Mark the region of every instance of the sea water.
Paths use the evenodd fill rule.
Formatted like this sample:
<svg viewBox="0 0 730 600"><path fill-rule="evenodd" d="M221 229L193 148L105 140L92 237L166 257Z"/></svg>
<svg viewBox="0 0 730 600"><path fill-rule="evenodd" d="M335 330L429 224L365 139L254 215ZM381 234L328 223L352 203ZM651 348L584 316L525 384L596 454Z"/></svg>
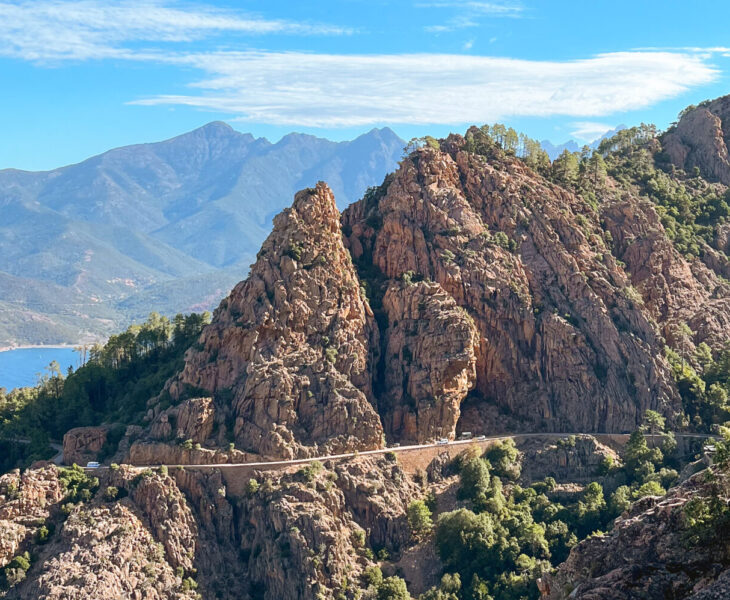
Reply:
<svg viewBox="0 0 730 600"><path fill-rule="evenodd" d="M62 373L66 373L68 367L78 368L80 360L79 353L72 348L54 347L43 347L41 348L19 348L0 352L0 388L6 388L9 392L12 388L36 385L40 374L47 374L46 368L54 360L59 363Z"/></svg>

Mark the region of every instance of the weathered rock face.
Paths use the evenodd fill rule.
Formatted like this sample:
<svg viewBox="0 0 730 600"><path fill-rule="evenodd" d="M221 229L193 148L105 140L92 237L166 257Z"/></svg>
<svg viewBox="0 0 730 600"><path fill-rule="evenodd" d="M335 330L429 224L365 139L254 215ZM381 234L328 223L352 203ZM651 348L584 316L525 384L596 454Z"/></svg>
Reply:
<svg viewBox="0 0 730 600"><path fill-rule="evenodd" d="M333 470L337 475L336 483L343 493L348 507L355 521L367 532L370 545L374 547L387 547L394 551L412 538L406 516L406 507L423 492L418 487L406 474L396 461L383 457L375 458L369 457L341 463L335 466Z"/></svg>
<svg viewBox="0 0 730 600"><path fill-rule="evenodd" d="M106 442L109 428L104 426L97 427L82 427L71 429L64 435L63 442L63 460L64 464L69 465L73 464L84 465L89 461L96 459L97 455Z"/></svg>
<svg viewBox="0 0 730 600"><path fill-rule="evenodd" d="M601 214L605 226L612 236L614 255L625 263L633 284L640 295L646 309L659 325L664 338L674 346L691 348L694 343L706 342L714 349L719 349L727 342L730 330L730 286L720 280L714 272L699 261L689 262L676 250L667 235L652 204L629 196L608 199L601 204ZM682 340L679 326L687 322L694 333L693 339Z"/></svg>
<svg viewBox="0 0 730 600"><path fill-rule="evenodd" d="M184 498L169 478L150 475L133 483L134 473L124 470L110 473L102 482L102 490L112 484L130 495L123 500L115 502L106 501L101 490L92 501L72 507L64 520L58 514L58 505L64 496L54 466L40 471L26 471L31 476L45 475L45 480L58 490L48 501L46 513L56 517L46 521L51 532L47 544L27 547L33 555L33 567L22 582L12 589L13 597L28 599L41 597L54 599L87 598L111 599L120 597L161 599L166 598L192 598L196 595L182 586L182 575L192 572L197 530Z"/></svg>
<svg viewBox="0 0 730 600"><path fill-rule="evenodd" d="M388 317L389 326L385 338L385 351L382 358L384 371L384 387L379 406L388 433L398 440L420 442L445 437L453 438L460 411L460 404L475 383L478 334L473 320L439 284L422 282L413 284L391 284L384 297L383 307Z"/></svg>
<svg viewBox="0 0 730 600"><path fill-rule="evenodd" d="M587 435L577 435L547 444L540 442L533 445L527 444L520 448L523 453L522 462L522 478L525 483L531 483L551 476L559 483L595 481L604 460L609 459L612 464L618 464L620 460L616 452L610 448L599 443L594 437Z"/></svg>
<svg viewBox="0 0 730 600"><path fill-rule="evenodd" d="M56 475L57 470L55 466L48 466L40 469L27 470L21 475L17 469L0 477L0 567L4 566L17 554L24 551L40 527L50 515L51 508L64 497L64 493Z"/></svg>
<svg viewBox="0 0 730 600"><path fill-rule="evenodd" d="M368 548L386 546L392 551L411 541L405 507L423 493L394 461L383 458L361 457L342 463L315 464L286 472L255 472L244 475L259 484L241 495L229 494L226 480L218 470L169 469L171 474L122 468L99 472L99 489L91 499L71 506L64 517L60 508L65 496L55 466L29 470L21 477L16 471L0 478L0 567L27 549L33 556L32 567L10 593L13 598L193 598L195 586L204 598L271 600L283 598L297 600L342 597L352 600L359 595L363 568L374 565ZM41 522L49 525L51 535L44 545L33 540ZM107 490L116 489L116 500Z"/></svg>
<svg viewBox="0 0 730 600"><path fill-rule="evenodd" d="M637 502L615 522L613 530L610 534L589 538L573 548L568 559L560 566L554 576L547 576L542 597L554 600L570 598L597 600L627 600L637 598L687 598L698 599L725 598L730 590L728 583L728 557L726 540L709 538L702 543L688 543L687 523L684 509L689 500L708 496L712 484L704 482L706 472L696 476L673 490L665 497L646 497ZM720 487L725 489L720 498L727 494L727 474L721 474Z"/></svg>
<svg viewBox="0 0 730 600"><path fill-rule="evenodd" d="M124 455L124 462L134 465L158 465L215 464L253 462L261 459L260 455L234 450L229 450L202 448L193 447L189 449L179 444L143 440L139 440L132 443L128 453Z"/></svg>
<svg viewBox="0 0 730 600"><path fill-rule="evenodd" d="M661 344L648 315L633 300L629 281L603 241L598 214L579 197L542 179L518 160L502 156L491 160L466 151L464 137L452 135L441 144L441 151L425 147L404 162L401 168L380 190L347 209L342 216L348 244L362 276L377 284L380 277L388 281L415 277L438 283L472 317L479 337L476 348L476 380L472 404L472 423L487 420L478 418L480 407L487 411L495 406L516 417L521 428L558 431L632 430L647 408L670 414L677 409L678 397L661 351ZM389 331L381 331L382 338L389 340Z"/></svg>
<svg viewBox="0 0 730 600"><path fill-rule="evenodd" d="M377 339L377 329L368 305L361 296L359 283L341 235L339 216L331 191L322 183L315 188L298 193L292 207L276 217L273 232L265 242L247 280L239 284L216 311L211 325L206 328L197 347L188 353L184 370L168 387L173 398L182 399L190 386L213 394L229 412L237 447L269 456L284 457L315 455L345 450L374 448L382 445L382 427L374 406L371 386L373 362L370 339Z"/></svg>
<svg viewBox="0 0 730 600"><path fill-rule="evenodd" d="M187 400L176 406L167 409L158 415L149 430L149 438L164 441L172 439L190 440L196 443L203 443L211 436L215 422L215 410L212 398L196 398Z"/></svg>
<svg viewBox="0 0 730 600"><path fill-rule="evenodd" d="M730 138L730 96L725 96L699 106L686 112L675 127L663 136L662 143L673 164L680 168L688 171L697 166L706 178L730 185L730 156L728 152L728 142Z"/></svg>

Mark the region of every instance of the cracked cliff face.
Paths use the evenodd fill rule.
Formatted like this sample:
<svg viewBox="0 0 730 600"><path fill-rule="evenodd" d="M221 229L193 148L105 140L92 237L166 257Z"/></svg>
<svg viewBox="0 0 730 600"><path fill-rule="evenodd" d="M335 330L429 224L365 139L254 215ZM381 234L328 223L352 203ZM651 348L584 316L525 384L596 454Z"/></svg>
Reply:
<svg viewBox="0 0 730 600"><path fill-rule="evenodd" d="M730 97L725 96L691 109L684 113L675 127L669 130L662 138L662 143L672 163L679 168L690 171L696 166L707 179L717 181L730 186L730 155L728 151L728 143L730 139Z"/></svg>
<svg viewBox="0 0 730 600"><path fill-rule="evenodd" d="M704 471L671 490L665 497L647 496L636 502L615 521L611 532L586 539L572 549L568 558L543 584L543 599L564 600L568 598L584 598L592 600L627 600L635 598L689 598L693 600L707 600L727 598L730 593L730 570L726 568L728 555L726 540L711 527L701 542L691 540L693 531L688 519L688 504L709 502L713 497L723 503L727 503L728 473L714 468L712 473Z"/></svg>
<svg viewBox="0 0 730 600"><path fill-rule="evenodd" d="M405 512L408 503L423 493L396 462L383 457L361 457L346 462L319 464L286 472L253 472L243 477L258 483L243 494L231 494L220 471L171 470L169 476L166 472L134 471L125 467L100 473L99 491L90 499L60 508L67 500L55 466L28 470L21 478L16 471L0 478L0 528L5 534L0 542L0 569L24 551L32 552L32 566L12 590L11 597L24 599L39 598L197 598L196 587L204 598L256 600L335 598L356 599L363 569L374 566L370 546L386 547L392 551L412 540ZM45 543L37 543L37 531L44 522L52 531ZM106 490L112 485L117 499L111 498Z"/></svg>
<svg viewBox="0 0 730 600"><path fill-rule="evenodd" d="M425 147L410 157L377 194L371 194L343 212L343 222L352 254L363 276L390 281L419 278L434 282L472 317L478 336L476 345L476 380L463 421L464 429L490 431L501 426L486 415L494 407L515 417L523 428L573 431L632 430L648 408L671 414L678 408L678 398L653 325L630 286L630 282L604 242L598 214L579 197L544 180L518 160L502 156L492 161L466 151L463 137L452 135L437 150ZM401 327L401 317L386 305L384 340Z"/></svg>
<svg viewBox="0 0 730 600"><path fill-rule="evenodd" d="M664 356L664 341L675 347L707 342L715 351L725 343L730 325L730 289L700 260L688 261L672 245L654 207L608 179L595 208L572 191L551 183L517 159L495 149L486 156L469 150L466 138L453 134L436 148L422 148L403 161L399 170L339 216L330 190L323 184L297 194L293 206L278 216L248 279L236 286L187 355L184 370L166 385L175 406L164 410L153 402L148 418L150 427L131 449L138 462L150 461L163 445L178 461L232 462L264 457L291 458L382 446L384 433L391 441L420 442L455 435L458 429L481 433L510 430L557 431L631 431L649 408L670 417L679 413L679 395ZM686 321L695 333L690 341L676 333ZM180 449L170 441L187 439L203 448ZM231 442L236 446L227 453L213 452Z"/></svg>
<svg viewBox="0 0 730 600"><path fill-rule="evenodd" d="M671 346L687 349L703 341L715 350L721 349L727 342L730 329L730 285L720 279L715 272L699 260L688 260L677 251L668 237L654 206L648 201L627 195L617 198L607 198L601 205L601 215L605 227L612 237L614 255L623 262L634 286L641 296L646 310L659 326L661 333ZM683 339L680 327L685 323L689 325L693 333L692 339Z"/></svg>
<svg viewBox="0 0 730 600"><path fill-rule="evenodd" d="M438 283L419 282L410 284L394 283L388 289L383 299L383 306L390 325L385 333L383 387L379 407L384 420L386 431L396 439L408 442L420 442L447 437L453 437L460 414L460 404L475 384L478 334L473 320Z"/></svg>
<svg viewBox="0 0 730 600"><path fill-rule="evenodd" d="M201 388L216 397L230 399L235 443L239 448L273 457L309 456L347 450L376 448L382 444L382 430L371 389L372 355L370 341L378 336L371 310L363 299L349 253L343 245L338 212L331 190L323 183L297 194L293 205L275 218L273 231L264 244L249 276L223 301L195 347L188 353L184 370L168 387L173 398L182 398L189 387Z"/></svg>

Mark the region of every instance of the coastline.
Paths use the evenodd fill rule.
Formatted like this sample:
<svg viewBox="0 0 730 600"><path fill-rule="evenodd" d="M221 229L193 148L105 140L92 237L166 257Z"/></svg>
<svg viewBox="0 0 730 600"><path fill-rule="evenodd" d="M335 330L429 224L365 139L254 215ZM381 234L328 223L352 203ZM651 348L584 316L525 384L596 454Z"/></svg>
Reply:
<svg viewBox="0 0 730 600"><path fill-rule="evenodd" d="M0 352L4 352L9 351L27 349L73 349L78 347L82 344L53 344L43 345L39 344L37 345L28 345L6 346L0 346Z"/></svg>

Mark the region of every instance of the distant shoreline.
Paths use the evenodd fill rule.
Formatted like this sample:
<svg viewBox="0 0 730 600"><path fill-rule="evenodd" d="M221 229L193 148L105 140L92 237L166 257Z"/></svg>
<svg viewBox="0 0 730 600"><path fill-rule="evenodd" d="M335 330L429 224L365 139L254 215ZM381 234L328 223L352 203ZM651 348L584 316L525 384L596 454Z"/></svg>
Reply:
<svg viewBox="0 0 730 600"><path fill-rule="evenodd" d="M50 344L48 345L29 345L7 346L0 346L0 352L4 352L9 351L27 349L73 349L79 346L79 344L72 345L70 344Z"/></svg>

